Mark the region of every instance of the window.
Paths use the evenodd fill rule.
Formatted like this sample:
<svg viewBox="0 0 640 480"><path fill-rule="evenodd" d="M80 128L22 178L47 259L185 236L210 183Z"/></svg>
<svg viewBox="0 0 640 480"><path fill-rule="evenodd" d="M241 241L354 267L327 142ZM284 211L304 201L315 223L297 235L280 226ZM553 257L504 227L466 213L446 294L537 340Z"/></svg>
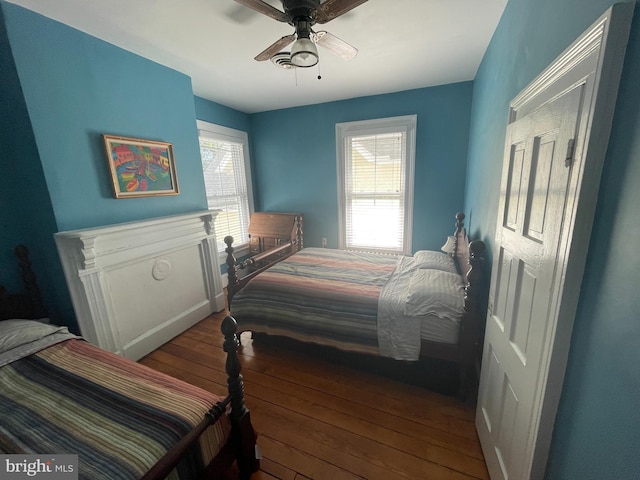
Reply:
<svg viewBox="0 0 640 480"><path fill-rule="evenodd" d="M234 238L234 247L248 244L248 226L253 205L248 147L248 135L244 132L197 120L198 125L201 156L207 198L208 208L221 210L215 221L218 251L223 252L226 247L223 240L225 236L230 235Z"/></svg>
<svg viewBox="0 0 640 480"><path fill-rule="evenodd" d="M336 124L340 238L340 248L395 253L411 254L411 238L416 120L417 116L409 116Z"/></svg>

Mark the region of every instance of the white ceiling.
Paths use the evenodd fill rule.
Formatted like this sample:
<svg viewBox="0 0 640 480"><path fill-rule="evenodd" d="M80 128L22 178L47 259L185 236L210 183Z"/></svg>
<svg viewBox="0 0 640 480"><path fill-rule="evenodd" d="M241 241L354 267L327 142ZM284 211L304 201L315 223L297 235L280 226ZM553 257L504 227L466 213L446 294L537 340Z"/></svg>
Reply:
<svg viewBox="0 0 640 480"><path fill-rule="evenodd" d="M315 30L326 30L356 47L360 51L354 60L346 62L319 47L320 61L316 68L284 70L268 61L258 62L252 59L277 39L294 32L292 26L271 19L230 0L8 0L137 54L184 73L192 78L194 94L244 112L250 113L472 80L505 6L507 0L371 0L340 17L322 25L316 25ZM281 0L267 0L272 5L282 9Z"/></svg>

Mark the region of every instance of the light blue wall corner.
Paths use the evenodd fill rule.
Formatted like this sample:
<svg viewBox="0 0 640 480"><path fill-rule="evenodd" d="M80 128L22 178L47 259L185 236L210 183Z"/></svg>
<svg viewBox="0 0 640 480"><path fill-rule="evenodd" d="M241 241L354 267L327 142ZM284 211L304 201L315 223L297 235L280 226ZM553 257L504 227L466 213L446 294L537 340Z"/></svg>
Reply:
<svg viewBox="0 0 640 480"><path fill-rule="evenodd" d="M327 237L329 247L338 248L338 219L335 123L417 114L417 129L413 240L413 249L439 249L447 235L451 234L455 227L455 214L462 209L463 204L472 84L465 82L448 85L261 113L251 115L251 122L260 207L266 211L304 212L305 218L305 246L321 246L321 237Z"/></svg>
<svg viewBox="0 0 640 480"><path fill-rule="evenodd" d="M65 230L117 223L188 212L207 207L201 171L192 88L189 77L20 7L5 3L4 8L9 39L42 164L58 228ZM176 196L118 199L114 197L101 134L109 134L169 142L173 144L180 194Z"/></svg>
<svg viewBox="0 0 640 480"><path fill-rule="evenodd" d="M23 199L25 204L13 210L29 213L21 217L12 217L12 238L2 239L3 255L0 260L15 268L8 252L14 242L28 238L32 245L33 263L44 289L54 290L46 299L50 310L73 327L76 322L52 235L59 231L138 220L205 209L206 202L197 135L193 94L189 77L13 4L0 2L4 19L1 52L11 54L2 59L3 65L13 63L0 79L3 95L10 95L16 117L3 113L2 138L12 140L11 160L20 160L14 185L7 191L17 191L16 203ZM177 196L122 199L114 199L102 137L103 133L165 141L173 144L180 192ZM21 125L20 143L15 142L14 128Z"/></svg>

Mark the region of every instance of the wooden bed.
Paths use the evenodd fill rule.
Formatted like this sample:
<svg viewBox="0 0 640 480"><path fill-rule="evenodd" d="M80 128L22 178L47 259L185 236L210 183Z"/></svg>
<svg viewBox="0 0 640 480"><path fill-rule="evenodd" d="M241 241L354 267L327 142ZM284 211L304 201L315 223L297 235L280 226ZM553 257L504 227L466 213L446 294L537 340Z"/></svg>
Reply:
<svg viewBox="0 0 640 480"><path fill-rule="evenodd" d="M224 397L216 395L94 346L68 332L67 328L49 325L37 282L30 265L27 248L20 246L15 249L25 287L23 292L10 294L0 285L0 376L3 387L0 395L0 454L78 455L80 478L97 479L175 479L216 478L236 461L240 479L248 479L259 467L255 433L244 400L244 389L237 349L239 345L236 323L230 316L224 319L221 329L224 336L223 348L227 354L228 395Z"/></svg>
<svg viewBox="0 0 640 480"><path fill-rule="evenodd" d="M343 350L387 356L400 360L439 359L458 364L458 393L462 398L472 391L473 376L484 329L483 315L478 300L480 293L484 292L483 255L486 246L480 241L469 242L464 225L464 214L458 212L456 216L455 249L451 259L441 252L420 252L420 258L433 258L436 264L418 259L418 253L411 257L356 253L338 250L302 248L302 231L294 242L240 262L234 258L233 238L227 237L228 305L240 331L286 336L298 340L334 347ZM424 287L409 277L434 283L433 287L426 285L428 289L439 289L439 282L452 280L459 288L454 297L457 309L443 315L440 308L411 303L410 316L406 316L401 298L411 302L433 301L439 304L441 297L436 295L435 300L422 300L433 296L412 295L414 287ZM275 261L241 278L240 271L246 267L267 261L272 251ZM396 306L382 308L391 296L395 296ZM452 271L447 264L441 268L438 262L445 258L451 263ZM342 267L348 262L348 270L338 270ZM309 290L317 298L309 298ZM397 273L402 267L406 272Z"/></svg>

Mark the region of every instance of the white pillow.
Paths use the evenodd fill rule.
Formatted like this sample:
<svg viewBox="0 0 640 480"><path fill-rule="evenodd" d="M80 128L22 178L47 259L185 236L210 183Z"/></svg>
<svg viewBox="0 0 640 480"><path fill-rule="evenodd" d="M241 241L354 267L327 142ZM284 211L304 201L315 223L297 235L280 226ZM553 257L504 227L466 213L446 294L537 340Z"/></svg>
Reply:
<svg viewBox="0 0 640 480"><path fill-rule="evenodd" d="M451 273L457 274L457 270L453 258L445 253L441 252L425 250L421 250L414 253L413 257L418 268L423 269L433 269L440 270Z"/></svg>
<svg viewBox="0 0 640 480"><path fill-rule="evenodd" d="M68 333L67 327L63 327L47 324L40 321L19 319L12 319L8 320L0 321L0 353L5 352L17 347L40 339L53 333L62 332Z"/></svg>
<svg viewBox="0 0 640 480"><path fill-rule="evenodd" d="M408 290L404 307L404 314L409 316L434 315L447 318L456 317L462 314L464 310L464 297L463 284L460 275L433 269L418 269L413 274L408 286Z"/></svg>

